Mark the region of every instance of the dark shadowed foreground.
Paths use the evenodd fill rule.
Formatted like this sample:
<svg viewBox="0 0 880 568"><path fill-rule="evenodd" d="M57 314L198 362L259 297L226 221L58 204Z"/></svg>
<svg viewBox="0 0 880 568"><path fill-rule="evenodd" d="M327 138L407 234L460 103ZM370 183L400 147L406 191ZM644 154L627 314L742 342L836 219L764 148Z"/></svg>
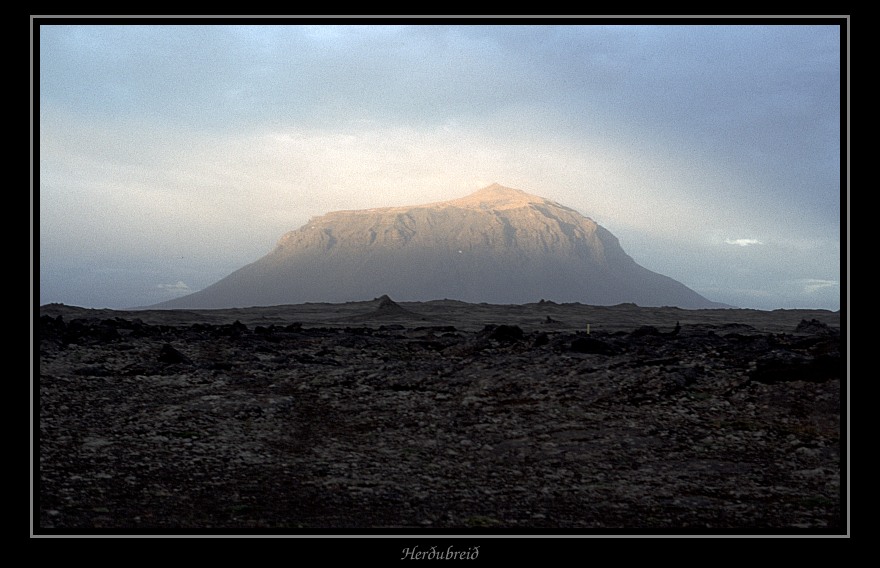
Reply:
<svg viewBox="0 0 880 568"><path fill-rule="evenodd" d="M842 533L841 466L841 381L846 379L838 313L823 311L693 310L541 303L518 306L475 305L449 301L397 304L383 297L372 302L300 305L236 310L124 312L43 305L39 325L39 422L36 532L116 528L134 531L218 529L280 529L288 532L397 530L517 532L541 529L567 532L658 530L728 532Z"/></svg>

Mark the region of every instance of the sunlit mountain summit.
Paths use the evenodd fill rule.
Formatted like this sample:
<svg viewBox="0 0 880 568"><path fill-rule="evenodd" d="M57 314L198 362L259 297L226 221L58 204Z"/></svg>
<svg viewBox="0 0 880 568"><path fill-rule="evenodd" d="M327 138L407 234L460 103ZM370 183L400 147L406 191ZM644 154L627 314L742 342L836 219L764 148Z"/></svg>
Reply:
<svg viewBox="0 0 880 568"><path fill-rule="evenodd" d="M444 299L501 304L519 304L545 300L602 305L633 303L642 306L675 306L685 308L727 307L709 300L676 280L641 267L623 250L615 236L589 218L554 201L495 183L459 199L420 205L331 212L312 219L303 226L282 236L272 252L202 290L155 306L165 308L229 308L315 302L339 302L363 300L387 295L398 301L423 301Z"/></svg>

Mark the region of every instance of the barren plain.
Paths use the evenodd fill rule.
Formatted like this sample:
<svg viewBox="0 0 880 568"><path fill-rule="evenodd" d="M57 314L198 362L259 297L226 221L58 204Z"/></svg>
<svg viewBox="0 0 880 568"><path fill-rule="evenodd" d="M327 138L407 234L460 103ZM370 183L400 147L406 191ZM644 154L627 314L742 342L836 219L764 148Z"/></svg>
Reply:
<svg viewBox="0 0 880 568"><path fill-rule="evenodd" d="M35 533L241 530L297 534L403 532L510 534L547 531L571 534L648 532L837 534L846 533L846 344L839 311L645 308L629 304L603 307L547 302L508 306L442 301L411 303L382 298L373 301L217 310L93 310L55 304L42 306L35 327L34 529Z"/></svg>

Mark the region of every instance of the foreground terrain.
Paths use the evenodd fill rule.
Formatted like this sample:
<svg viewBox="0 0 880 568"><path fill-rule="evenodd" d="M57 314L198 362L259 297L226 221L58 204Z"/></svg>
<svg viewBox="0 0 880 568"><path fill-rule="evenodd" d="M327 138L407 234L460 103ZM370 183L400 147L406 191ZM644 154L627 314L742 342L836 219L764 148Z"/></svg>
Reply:
<svg viewBox="0 0 880 568"><path fill-rule="evenodd" d="M398 304L385 297L368 302L199 311L111 311L49 305L41 307L34 347L39 356L34 388L39 427L35 444L35 532L119 529L130 531L253 529L295 532L444 531L528 532L536 529L569 532L659 530L708 532L845 532L845 503L842 499L841 384L847 384L838 313L825 311L686 310L628 305L601 307L545 302L514 307L447 301Z"/></svg>

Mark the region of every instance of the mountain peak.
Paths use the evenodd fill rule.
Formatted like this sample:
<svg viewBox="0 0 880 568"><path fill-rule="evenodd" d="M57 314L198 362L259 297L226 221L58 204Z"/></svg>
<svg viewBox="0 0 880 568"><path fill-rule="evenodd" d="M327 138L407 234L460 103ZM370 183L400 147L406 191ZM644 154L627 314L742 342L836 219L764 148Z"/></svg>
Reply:
<svg viewBox="0 0 880 568"><path fill-rule="evenodd" d="M476 191L474 193L510 192L525 193L520 190L504 186L494 181L492 184Z"/></svg>
<svg viewBox="0 0 880 568"><path fill-rule="evenodd" d="M524 207L534 203L545 203L546 199L512 188L494 183L464 197L447 202L448 205L459 207L483 209L495 209L500 210Z"/></svg>
<svg viewBox="0 0 880 568"><path fill-rule="evenodd" d="M641 267L622 249L616 237L585 216L554 201L495 183L458 199L413 206L331 212L313 219L301 228L286 233L272 252L199 292L165 303L162 307L232 307L310 302L342 302L386 294L409 302L443 298L504 304L533 302L539 298L607 305L629 302L650 306L710 307L713 303L679 282ZM376 313L396 317L404 310L387 296L380 296Z"/></svg>

